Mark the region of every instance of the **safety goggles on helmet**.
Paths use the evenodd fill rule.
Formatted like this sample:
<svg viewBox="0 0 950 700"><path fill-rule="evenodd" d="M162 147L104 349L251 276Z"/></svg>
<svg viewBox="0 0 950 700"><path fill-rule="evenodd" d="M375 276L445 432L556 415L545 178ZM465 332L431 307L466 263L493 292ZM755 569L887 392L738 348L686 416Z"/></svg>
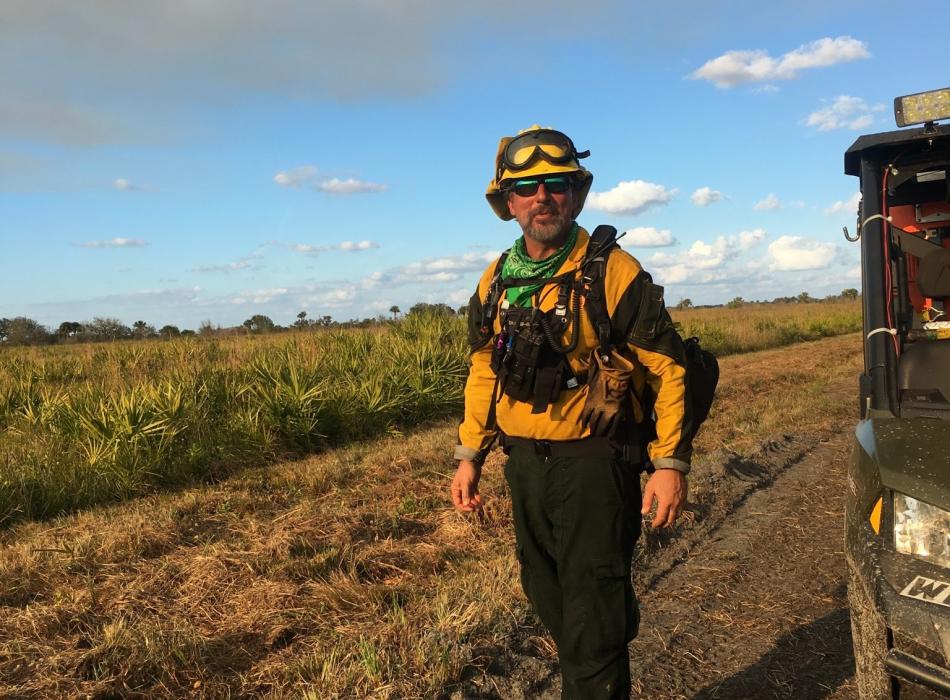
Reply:
<svg viewBox="0 0 950 700"><path fill-rule="evenodd" d="M552 176L554 177L525 179L517 180L510 184L506 189L519 196L526 197L534 196L537 192L541 184L545 186L545 191L549 194L562 194L568 191L572 185L571 179L566 176Z"/></svg>
<svg viewBox="0 0 950 700"><path fill-rule="evenodd" d="M553 164L561 165L590 155L590 151L578 152L570 138L558 131L551 129L536 129L522 134L511 140L504 149L501 155L501 164L506 170L513 171L522 170L539 158Z"/></svg>

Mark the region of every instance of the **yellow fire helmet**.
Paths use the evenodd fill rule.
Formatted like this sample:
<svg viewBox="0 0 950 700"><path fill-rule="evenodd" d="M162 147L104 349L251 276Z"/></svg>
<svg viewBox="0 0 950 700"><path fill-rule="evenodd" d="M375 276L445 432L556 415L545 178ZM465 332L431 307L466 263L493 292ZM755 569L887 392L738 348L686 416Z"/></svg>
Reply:
<svg viewBox="0 0 950 700"><path fill-rule="evenodd" d="M513 218L508 208L505 188L509 180L529 178L533 176L561 173L574 173L576 204L573 216L577 216L583 208L594 176L580 164L579 160L590 155L589 151L578 152L570 138L561 132L553 129L533 125L512 137L502 137L496 156L494 174L486 192L486 198L496 215L507 221Z"/></svg>

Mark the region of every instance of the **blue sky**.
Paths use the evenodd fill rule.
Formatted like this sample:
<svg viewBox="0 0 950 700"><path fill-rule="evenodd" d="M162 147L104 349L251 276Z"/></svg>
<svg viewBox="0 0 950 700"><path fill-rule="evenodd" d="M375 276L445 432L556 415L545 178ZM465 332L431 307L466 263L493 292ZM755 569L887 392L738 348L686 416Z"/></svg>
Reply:
<svg viewBox="0 0 950 700"><path fill-rule="evenodd" d="M895 129L891 104L894 96L950 86L944 44L923 33L950 20L947 2L922 2L910 14L878 0L822 2L629 3L606 0L535 3L350 0L257 3L246 0L172 0L144 5L54 0L38 3L13 1L0 6L0 317L26 315L49 325L101 316L194 328L204 320L232 326L259 312L288 325L300 310L340 320L368 317L420 301L464 304L487 262L520 234L516 224L496 219L483 198L499 137L537 123L563 130L592 155L585 163L596 179L580 224L609 223L629 232L622 242L665 287L668 302L720 303L733 298L766 299L807 291L817 297L860 285L858 249L840 236L843 224L854 228L856 180L842 174L842 153L860 133Z"/></svg>

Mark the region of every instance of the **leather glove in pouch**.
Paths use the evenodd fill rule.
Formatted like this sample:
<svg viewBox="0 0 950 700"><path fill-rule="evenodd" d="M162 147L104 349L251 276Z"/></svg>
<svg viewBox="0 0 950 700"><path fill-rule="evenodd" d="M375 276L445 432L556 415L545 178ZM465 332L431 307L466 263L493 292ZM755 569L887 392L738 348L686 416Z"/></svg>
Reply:
<svg viewBox="0 0 950 700"><path fill-rule="evenodd" d="M626 404L634 367L632 362L613 350L606 356L595 349L591 357L587 399L581 415L581 425L590 429L591 436L607 436L618 421Z"/></svg>

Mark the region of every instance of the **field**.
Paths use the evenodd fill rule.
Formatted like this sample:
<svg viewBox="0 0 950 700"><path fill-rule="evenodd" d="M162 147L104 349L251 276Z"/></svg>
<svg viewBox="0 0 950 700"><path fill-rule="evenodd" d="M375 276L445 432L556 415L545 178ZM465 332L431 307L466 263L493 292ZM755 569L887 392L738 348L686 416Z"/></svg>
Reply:
<svg viewBox="0 0 950 700"><path fill-rule="evenodd" d="M495 453L488 464L482 490L489 502L482 519L459 516L448 506L447 487L453 468L450 456L465 364L458 319L410 319L379 331L307 333L292 337L64 348L10 352L0 355L5 528L0 529L0 696L180 697L269 696L416 698L446 696L463 686L467 697L518 697L523 688L554 684L552 643L533 622L517 584L508 501ZM852 401L842 401L858 369L858 341L850 336L722 359L723 380L715 408L698 441L690 510L673 533L646 533L637 568L648 578L678 565L677 547L713 527L756 483L723 484L719 463L758 455L763 444L794 431L797 440L835 431L850 413ZM853 330L860 312L854 303L726 310L693 310L676 314L686 334L696 334L721 353ZM59 510L85 509L82 513L49 518Z"/></svg>
<svg viewBox="0 0 950 700"><path fill-rule="evenodd" d="M40 522L17 524L0 533L0 697L104 697L515 698L557 687L551 642L532 620L517 584L508 501L496 453L487 465L482 491L488 501L483 519L457 515L448 504L454 419L396 436L384 436L295 461L241 470L229 479ZM808 575L809 588L791 576L775 585L767 597L730 596L747 581L768 577L775 564L723 552L718 563L704 555L709 542L729 543L728 526L749 494L770 485L772 478L853 419L853 389L860 362L859 338L853 335L722 359L723 382L714 411L699 440L688 511L673 532L646 532L638 558L639 591L646 607L636 668L646 697L688 698L717 679L727 682L725 694L701 697L763 697L742 692L744 654L781 645L784 633L823 615L837 588L812 589L822 576ZM770 507L755 505L756 525L743 531L793 536L809 528L839 531L840 515L820 499L840 494L841 464L817 460L817 472L796 489L782 489L790 509L775 512L783 521L760 520ZM779 666L763 666L777 697L827 697L794 691L803 678L840 683L849 662L829 655L828 639L841 640L847 615L833 636L799 637ZM813 543L781 562L794 567L827 555ZM745 638L742 648L715 647L717 638ZM773 551L758 538L753 550L760 558ZM677 567L693 564L698 571L677 577ZM722 659L732 653L737 675ZM838 478L829 489L817 478Z"/></svg>
<svg viewBox="0 0 950 700"><path fill-rule="evenodd" d="M370 330L328 330L282 336L255 336L218 341L192 340L72 346L22 350L0 348L0 523L41 518L102 503L119 501L163 488L220 479L239 468L312 453L387 433L397 435L409 427L459 413L467 354L463 319L412 315L401 322ZM860 307L855 301L812 304L749 304L739 309L698 309L673 312L685 336L699 335L705 347L722 356L856 331L860 326Z"/></svg>

